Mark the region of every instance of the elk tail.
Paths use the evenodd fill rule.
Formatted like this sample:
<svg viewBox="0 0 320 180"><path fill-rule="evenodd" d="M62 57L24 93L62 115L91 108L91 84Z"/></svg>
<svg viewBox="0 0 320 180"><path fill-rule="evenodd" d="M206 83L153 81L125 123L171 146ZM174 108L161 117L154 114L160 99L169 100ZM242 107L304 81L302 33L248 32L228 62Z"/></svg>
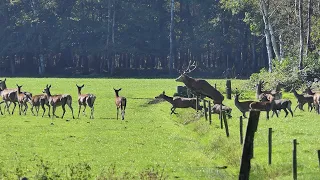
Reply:
<svg viewBox="0 0 320 180"><path fill-rule="evenodd" d="M87 104L90 106L88 107L93 107L96 97L95 95L91 94L89 94L89 98L87 100Z"/></svg>

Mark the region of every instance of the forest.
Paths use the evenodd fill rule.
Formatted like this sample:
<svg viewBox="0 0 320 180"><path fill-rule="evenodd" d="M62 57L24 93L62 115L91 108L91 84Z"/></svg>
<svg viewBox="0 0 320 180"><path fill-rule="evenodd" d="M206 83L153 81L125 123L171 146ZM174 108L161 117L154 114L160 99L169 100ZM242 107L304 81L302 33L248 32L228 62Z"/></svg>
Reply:
<svg viewBox="0 0 320 180"><path fill-rule="evenodd" d="M309 68L309 72L319 72L320 18L320 0L222 0L218 1L206 0L70 0L0 0L0 76L63 76L86 75L128 77L133 76L154 77L175 75L191 61L196 61L198 75L214 78L245 78L264 68L268 72L274 71L275 66L287 66L295 71L299 71Z"/></svg>

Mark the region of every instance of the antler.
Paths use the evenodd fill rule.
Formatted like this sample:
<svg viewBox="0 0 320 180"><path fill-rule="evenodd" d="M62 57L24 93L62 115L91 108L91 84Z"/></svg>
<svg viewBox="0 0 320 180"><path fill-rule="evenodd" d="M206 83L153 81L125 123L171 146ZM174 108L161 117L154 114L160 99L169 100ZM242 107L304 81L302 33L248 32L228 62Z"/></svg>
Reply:
<svg viewBox="0 0 320 180"><path fill-rule="evenodd" d="M187 68L183 73L183 74L187 74L191 72L196 69L197 66L194 64L197 62L193 61L192 65L191 62L191 60L190 60ZM192 69L189 68L192 67Z"/></svg>

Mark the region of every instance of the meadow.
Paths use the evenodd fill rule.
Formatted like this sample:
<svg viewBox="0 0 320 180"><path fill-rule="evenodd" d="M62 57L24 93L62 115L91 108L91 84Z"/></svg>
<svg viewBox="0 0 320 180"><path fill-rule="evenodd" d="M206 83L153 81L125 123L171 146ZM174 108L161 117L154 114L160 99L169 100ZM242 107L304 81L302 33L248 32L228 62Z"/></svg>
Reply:
<svg viewBox="0 0 320 180"><path fill-rule="evenodd" d="M7 88L15 88L16 84L23 85L22 90L40 94L47 84L51 84L51 94L58 94L68 93L73 97L74 120L70 110L67 106L64 119L35 116L28 110L27 115L18 115L18 106L13 116L7 114L0 116L0 179L15 179L25 177L32 179L238 179L242 149L239 138L239 118L241 114L234 105L234 100L225 99L224 104L233 108L232 114L234 118L228 119L230 137L226 137L224 130L220 129L220 123L217 115L213 115L213 122L210 126L201 113L197 113L192 109L176 109L177 115L170 115L171 104L162 101L158 102L153 99L165 90L167 95L173 95L176 91L176 86L184 84L176 82L172 79L107 79L63 78L7 78ZM292 139L298 139L298 179L319 179L320 175L317 152L320 148L320 116L313 112L296 110L293 117L284 118L284 112L280 113L280 118L274 117L267 121L265 112L261 112L258 128L256 132L250 179L292 179ZM94 115L95 119L89 119L89 107L86 112L87 116L80 115L78 120L77 88L75 84L85 84L82 93L92 93L97 96ZM116 120L116 109L114 101L114 88L121 88L120 95L128 98L125 120ZM232 80L232 89L237 88L243 91L242 99L255 99L254 90L248 86L246 80ZM268 128L273 128L273 155L272 164L268 166ZM225 80L208 80L212 84L216 83L219 90L225 95ZM295 108L296 101L292 93L284 93L284 98L291 99ZM55 113L61 117L62 111L60 106ZM244 119L244 131L248 120ZM43 114L41 109L38 114Z"/></svg>

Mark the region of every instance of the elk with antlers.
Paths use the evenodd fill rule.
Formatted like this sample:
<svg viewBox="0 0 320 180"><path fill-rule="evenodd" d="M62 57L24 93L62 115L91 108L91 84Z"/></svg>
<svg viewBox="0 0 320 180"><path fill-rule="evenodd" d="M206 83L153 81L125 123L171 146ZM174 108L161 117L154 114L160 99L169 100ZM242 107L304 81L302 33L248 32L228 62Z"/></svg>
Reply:
<svg viewBox="0 0 320 180"><path fill-rule="evenodd" d="M27 103L31 98L32 97L28 94L21 92L21 87L23 86L20 86L17 84L16 83L17 87L17 99L19 106L19 115L21 115L22 110L25 116L26 114L26 112L28 108ZM22 109L24 105L25 109L24 110Z"/></svg>
<svg viewBox="0 0 320 180"><path fill-rule="evenodd" d="M267 100L268 94L272 94L270 95L274 96L275 100L283 98L282 97L282 92L280 91L279 84L277 86L276 90L262 91L262 87L264 83L265 82L260 80L256 86L256 96L258 100L263 101L269 101Z"/></svg>
<svg viewBox="0 0 320 180"><path fill-rule="evenodd" d="M119 96L119 90L120 92L122 88L118 89L113 88L115 92L115 102L117 109L117 119L118 121L119 107L121 110L122 120L124 120L125 111L126 107L127 101L125 97Z"/></svg>
<svg viewBox="0 0 320 180"><path fill-rule="evenodd" d="M178 82L183 82L189 89L197 94L200 94L206 96L210 98L214 101L214 104L222 104L223 99L224 101L224 96L216 89L212 86L205 80L201 79L195 79L191 77L190 78L187 74L193 71L196 67L195 63L194 61L192 65L190 61L188 66L186 70L184 70L181 74L176 80Z"/></svg>
<svg viewBox="0 0 320 180"><path fill-rule="evenodd" d="M63 113L61 118L63 118L65 113L65 105L67 104L71 110L73 118L74 119L75 119L74 117L72 105L72 98L69 94L57 95L51 95L50 88L51 88L51 84L50 86L46 85L46 87L43 91L44 94L45 92L48 97L49 104L52 106L52 112L53 116L51 117L59 117L55 115L56 107L58 106L62 106Z"/></svg>
<svg viewBox="0 0 320 180"><path fill-rule="evenodd" d="M176 108L187 108L192 107L190 108L201 110L202 108L203 107L198 104L198 107L196 107L197 103L196 104L197 99L196 98L192 98L174 97L170 97L166 95L164 90L163 93L155 97L156 98L161 98L170 103L171 105L172 103L171 114L176 114L175 111Z"/></svg>
<svg viewBox="0 0 320 180"><path fill-rule="evenodd" d="M79 106L78 119L79 117L79 116L81 109L82 104L84 107L83 113L85 116L85 112L87 105L89 106L91 110L90 119L92 119L95 117L93 116L94 110L94 104L96 97L95 95L91 94L81 94L81 90L84 86L84 83L82 86L78 86L76 83L76 85L78 89L78 102Z"/></svg>

